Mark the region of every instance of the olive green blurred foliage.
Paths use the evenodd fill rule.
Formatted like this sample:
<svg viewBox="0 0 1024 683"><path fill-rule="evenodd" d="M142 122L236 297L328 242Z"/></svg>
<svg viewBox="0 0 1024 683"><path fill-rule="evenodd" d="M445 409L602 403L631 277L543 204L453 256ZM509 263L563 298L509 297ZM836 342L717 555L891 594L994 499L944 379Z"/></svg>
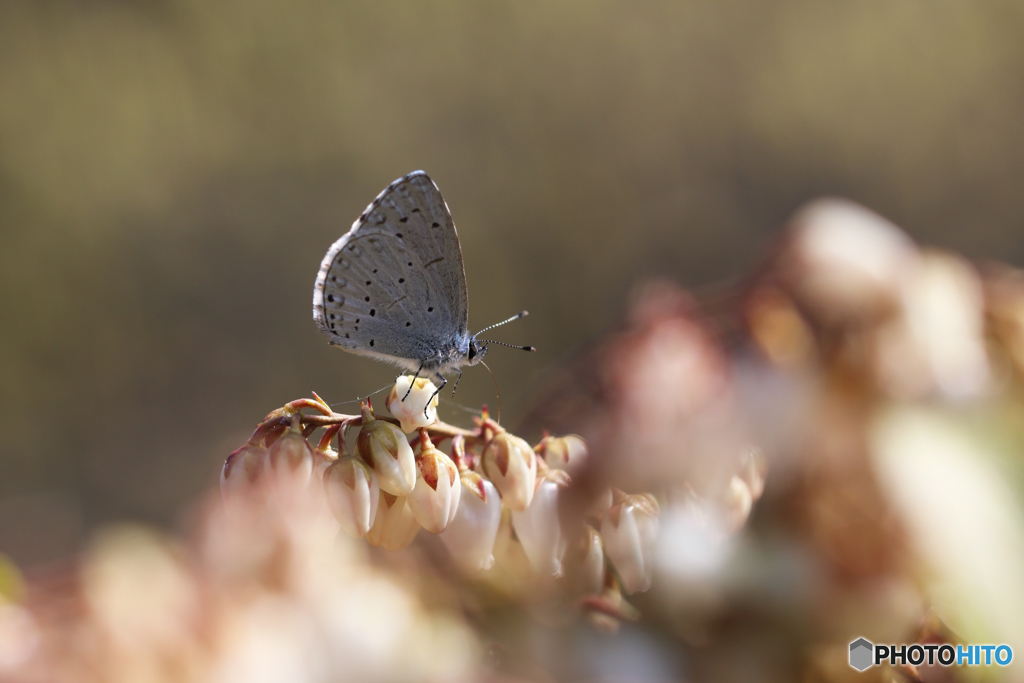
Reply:
<svg viewBox="0 0 1024 683"><path fill-rule="evenodd" d="M323 2L319 0L6 0L0 4L0 399L0 548L29 565L72 550L84 531L110 518L131 517L172 524L185 503L215 481L219 464L268 410L314 390L335 403L388 384L394 371L328 347L310 320L312 283L322 254L387 182L418 167L429 171L445 194L460 231L471 293L471 327L479 328L526 307L533 316L495 334L540 348L533 356L495 348L489 358L499 383L507 423L524 413L543 374L615 320L632 283L662 273L698 286L751 268L773 233L802 201L825 193L849 196L892 218L922 241L953 247L973 257L1024 262L1019 226L1024 212L1024 7L1018 3L911 0L897 3L741 2ZM469 371L456 400L471 405L495 399L485 369ZM444 419L467 419L446 399Z"/></svg>

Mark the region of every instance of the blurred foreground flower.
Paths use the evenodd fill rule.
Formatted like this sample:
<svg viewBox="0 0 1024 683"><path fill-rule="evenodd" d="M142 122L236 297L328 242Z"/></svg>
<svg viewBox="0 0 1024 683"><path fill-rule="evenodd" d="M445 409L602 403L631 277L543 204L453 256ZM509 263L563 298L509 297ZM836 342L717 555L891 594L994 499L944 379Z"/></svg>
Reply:
<svg viewBox="0 0 1024 683"><path fill-rule="evenodd" d="M342 681L467 681L477 679L480 648L472 632L449 607L423 603L398 574L370 564L364 552L344 536L334 541L335 530L324 517L302 506L268 509L260 496L247 495L229 509L211 503L205 504L193 541L183 546L153 531L131 526L111 528L97 539L66 580L51 584L23 607L0 607L0 679L16 681L219 681L327 683Z"/></svg>
<svg viewBox="0 0 1024 683"><path fill-rule="evenodd" d="M396 551L405 548L412 542L419 530L420 526L409 505L407 497L400 497L384 492L381 497L373 525L366 535L367 542L391 551Z"/></svg>

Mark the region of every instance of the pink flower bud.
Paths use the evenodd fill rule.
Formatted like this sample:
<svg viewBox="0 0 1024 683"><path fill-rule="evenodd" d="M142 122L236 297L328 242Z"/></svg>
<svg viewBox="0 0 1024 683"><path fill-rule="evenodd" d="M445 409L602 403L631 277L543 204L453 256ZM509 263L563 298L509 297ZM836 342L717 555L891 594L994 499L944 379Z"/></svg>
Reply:
<svg viewBox="0 0 1024 683"><path fill-rule="evenodd" d="M409 375L402 375L396 381L386 400L386 405L389 411L400 421L402 430L407 433L429 426L438 420L436 414L438 402L435 385L426 378L417 378L413 384L413 377Z"/></svg>
<svg viewBox="0 0 1024 683"><path fill-rule="evenodd" d="M496 537L501 520L501 500L495 487L491 482L470 471L466 471L461 474L461 485L464 489L454 517L440 536L457 564L470 571L490 569L494 562L493 551Z"/></svg>
<svg viewBox="0 0 1024 683"><path fill-rule="evenodd" d="M567 435L563 437L545 437L537 447L538 452L545 460L550 467L573 472L582 465L588 454L586 443L582 438L576 435Z"/></svg>
<svg viewBox="0 0 1024 683"><path fill-rule="evenodd" d="M379 503L373 525L366 535L366 539L371 545L378 546L390 551L397 551L403 549L409 545L415 537L420 527L408 506L406 497L397 497L386 492L381 492Z"/></svg>
<svg viewBox="0 0 1024 683"><path fill-rule="evenodd" d="M651 494L627 495L619 493L615 504L608 510L601 524L601 535L604 540L605 552L615 568L627 593L643 592L651 587L655 546L659 523L659 506Z"/></svg>
<svg viewBox="0 0 1024 683"><path fill-rule="evenodd" d="M438 534L444 531L456 514L462 489L458 471L453 461L445 454L433 446L425 432L421 432L421 451L416 460L418 475L415 487L408 498L408 504L416 520L430 533Z"/></svg>
<svg viewBox="0 0 1024 683"><path fill-rule="evenodd" d="M538 573L545 576L560 576L562 572L562 559L566 547L566 543L562 533L558 513L558 499L560 484L555 479L546 477L537 487L531 502L525 510L512 512L512 525L531 564Z"/></svg>
<svg viewBox="0 0 1024 683"><path fill-rule="evenodd" d="M413 452L404 434L393 424L375 419L369 406L364 404L362 408L363 423L356 440L358 455L375 471L380 489L393 495L404 496L412 492L416 482L417 470Z"/></svg>
<svg viewBox="0 0 1024 683"><path fill-rule="evenodd" d="M307 487L311 478L313 469L313 450L297 426L294 426L272 444L268 452L266 460L266 471L273 481L280 485L297 490Z"/></svg>
<svg viewBox="0 0 1024 683"><path fill-rule="evenodd" d="M534 450L522 439L502 430L489 441L482 455L482 463L485 476L493 482L502 495L503 501L510 510L519 511L525 510L530 504L534 494L537 472L537 462Z"/></svg>
<svg viewBox="0 0 1024 683"><path fill-rule="evenodd" d="M371 468L355 456L346 456L329 465L324 473L323 483L328 505L343 530L351 536L356 538L365 536L373 526L378 506L379 496L379 486Z"/></svg>
<svg viewBox="0 0 1024 683"><path fill-rule="evenodd" d="M260 444L247 443L229 455L226 460L222 469L220 480L222 495L226 498L253 487L261 476L266 466L267 449Z"/></svg>

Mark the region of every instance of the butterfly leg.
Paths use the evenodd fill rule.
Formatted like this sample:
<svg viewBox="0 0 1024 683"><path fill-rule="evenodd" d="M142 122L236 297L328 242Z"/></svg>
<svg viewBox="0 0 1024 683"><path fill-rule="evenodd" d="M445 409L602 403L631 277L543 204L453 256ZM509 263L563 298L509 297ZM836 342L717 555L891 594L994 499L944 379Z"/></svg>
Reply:
<svg viewBox="0 0 1024 683"><path fill-rule="evenodd" d="M449 381L439 372L434 373L439 380L440 378L441 384L435 391L427 402L424 408L424 416L427 417L427 410L436 396L438 395L447 383Z"/></svg>
<svg viewBox="0 0 1024 683"><path fill-rule="evenodd" d="M412 388L415 386L415 382L423 368L426 362L426 360L422 361L413 378L406 393L402 398L402 402L404 402L411 392Z"/></svg>
<svg viewBox="0 0 1024 683"><path fill-rule="evenodd" d="M456 372L459 374L455 382L453 389L452 398L454 398L460 379L461 381L462 373L461 369L456 368Z"/></svg>

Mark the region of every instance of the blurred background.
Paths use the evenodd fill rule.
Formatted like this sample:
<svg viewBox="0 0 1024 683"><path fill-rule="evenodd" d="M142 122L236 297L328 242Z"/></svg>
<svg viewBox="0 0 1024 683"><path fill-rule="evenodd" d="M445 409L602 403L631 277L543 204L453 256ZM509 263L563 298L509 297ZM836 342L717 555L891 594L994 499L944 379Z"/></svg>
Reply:
<svg viewBox="0 0 1024 683"><path fill-rule="evenodd" d="M533 356L496 348L488 358L500 387L505 421L512 426L530 410L528 391L622 316L629 288L650 275L665 274L688 286L703 286L747 273L797 206L820 195L842 195L872 207L924 242L955 249L971 258L1024 263L1019 217L1024 214L1024 7L1011 1L976 4L937 0L890 3L743 2L435 3L238 0L7 0L0 4L0 380L0 550L27 568L67 555L100 523L127 518L173 527L188 502L214 483L224 458L270 409L315 390L333 404L376 390L392 381L393 370L329 347L311 320L311 288L322 254L388 182L414 169L425 169L442 189L461 234L475 330L526 307L532 316L499 332L499 339L538 346ZM472 406L495 400L485 369L468 371L455 401ZM442 402L442 419L468 421L451 400Z"/></svg>

